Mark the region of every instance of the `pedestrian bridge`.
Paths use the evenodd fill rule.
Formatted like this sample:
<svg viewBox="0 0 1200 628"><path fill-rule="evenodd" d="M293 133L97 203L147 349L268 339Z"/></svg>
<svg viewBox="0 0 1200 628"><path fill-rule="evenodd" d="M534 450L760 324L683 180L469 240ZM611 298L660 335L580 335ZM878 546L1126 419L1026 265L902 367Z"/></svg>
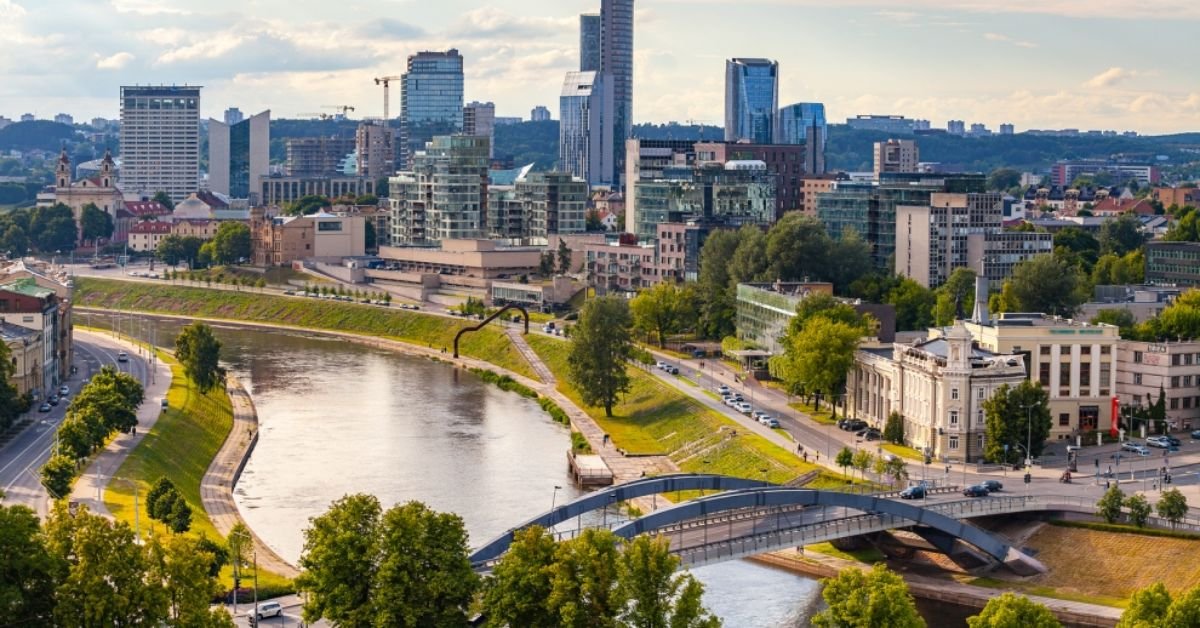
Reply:
<svg viewBox="0 0 1200 628"><path fill-rule="evenodd" d="M940 547L947 548L956 541L964 542L1020 573L1044 572L1043 566L1004 539L968 522L970 518L1038 511L1094 511L1094 504L1075 497L995 495L984 498L921 502L900 501L895 493L862 494L783 487L757 481L713 475L680 474L645 479L590 493L521 524L479 548L470 557L477 571L488 571L510 546L515 532L536 525L547 529L615 503L638 497L689 490L711 490L723 492L655 511L638 519L594 527L609 527L619 537L630 538L640 534L664 535L684 566L698 566L796 547L901 528L912 528Z"/></svg>

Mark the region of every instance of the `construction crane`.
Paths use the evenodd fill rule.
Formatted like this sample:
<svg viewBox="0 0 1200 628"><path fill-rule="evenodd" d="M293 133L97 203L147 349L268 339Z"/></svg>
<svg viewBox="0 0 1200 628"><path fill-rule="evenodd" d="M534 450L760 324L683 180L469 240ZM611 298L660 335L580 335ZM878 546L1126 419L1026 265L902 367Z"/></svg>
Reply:
<svg viewBox="0 0 1200 628"><path fill-rule="evenodd" d="M327 109L334 109L340 111L339 118L344 119L347 117L347 113L355 110L355 106L345 105L323 105L320 107Z"/></svg>
<svg viewBox="0 0 1200 628"><path fill-rule="evenodd" d="M327 113L306 112L302 113L298 113L295 115L299 118L308 118L313 119L328 120L333 118L333 115Z"/></svg>
<svg viewBox="0 0 1200 628"><path fill-rule="evenodd" d="M383 119L384 127L387 128L389 124L389 83L392 81L402 80L401 76L383 76L374 79L376 85L382 85L384 92Z"/></svg>

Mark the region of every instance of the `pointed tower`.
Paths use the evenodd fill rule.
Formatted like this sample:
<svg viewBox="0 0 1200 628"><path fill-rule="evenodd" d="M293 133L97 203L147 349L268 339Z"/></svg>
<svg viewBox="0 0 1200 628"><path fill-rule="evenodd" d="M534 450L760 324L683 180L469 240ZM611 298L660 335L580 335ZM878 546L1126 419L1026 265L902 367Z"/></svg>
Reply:
<svg viewBox="0 0 1200 628"><path fill-rule="evenodd" d="M110 150L107 149L102 159L100 167L101 188L110 188L114 187L114 176L115 165Z"/></svg>
<svg viewBox="0 0 1200 628"><path fill-rule="evenodd" d="M56 188L68 188L71 183L71 173L70 160L64 143L56 167Z"/></svg>
<svg viewBox="0 0 1200 628"><path fill-rule="evenodd" d="M984 260L981 258L979 269L975 281L975 301L972 318L972 321L980 325L990 325L990 316L988 303L989 295L989 282L985 274L985 267Z"/></svg>

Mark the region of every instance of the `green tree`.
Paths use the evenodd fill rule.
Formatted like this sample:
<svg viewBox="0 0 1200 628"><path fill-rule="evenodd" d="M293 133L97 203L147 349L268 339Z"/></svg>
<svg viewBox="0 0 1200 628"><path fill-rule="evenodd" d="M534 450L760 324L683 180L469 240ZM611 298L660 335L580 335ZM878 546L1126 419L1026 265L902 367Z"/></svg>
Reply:
<svg viewBox="0 0 1200 628"><path fill-rule="evenodd" d="M1098 259L1092 271L1091 282L1095 285L1124 285L1142 283L1144 279L1145 260L1142 250L1138 249L1127 253L1123 256L1118 256L1114 254L1106 254Z"/></svg>
<svg viewBox="0 0 1200 628"><path fill-rule="evenodd" d="M3 235L0 239L0 248L14 258L25 255L28 251L30 245L30 241L26 231L21 226L14 224L9 224L3 230Z"/></svg>
<svg viewBox="0 0 1200 628"><path fill-rule="evenodd" d="M1048 608L1032 601L1026 597L1007 592L999 596L992 598L985 606L979 615L968 618L968 628L1061 628L1061 624Z"/></svg>
<svg viewBox="0 0 1200 628"><path fill-rule="evenodd" d="M82 208L80 218L80 227L82 239L95 242L99 239L111 237L114 230L114 224L111 215L97 207L94 203L88 203Z"/></svg>
<svg viewBox="0 0 1200 628"><path fill-rule="evenodd" d="M700 268L698 276L698 294L701 303L700 314L700 330L704 337L712 339L721 339L734 334L735 296L735 287L731 287L729 268L739 243L739 237L736 232L720 230L710 234L705 241L700 254Z"/></svg>
<svg viewBox="0 0 1200 628"><path fill-rule="evenodd" d="M144 502L147 513L153 518L160 518L157 514L159 511L157 505L160 499L169 494L178 492L172 481L165 476L159 477L145 496Z"/></svg>
<svg viewBox="0 0 1200 628"><path fill-rule="evenodd" d="M720 621L705 611L701 603L703 587L692 575L676 573L681 560L670 552L669 542L663 537L640 535L625 543L622 549L618 573L622 598L628 601L622 617L622 625L632 628L704 628L720 626Z"/></svg>
<svg viewBox="0 0 1200 628"><path fill-rule="evenodd" d="M557 269L559 274L565 274L569 272L571 267L572 253L571 249L567 245L566 240L559 239L557 250Z"/></svg>
<svg viewBox="0 0 1200 628"><path fill-rule="evenodd" d="M69 495L76 471L76 461L71 457L60 454L55 454L48 459L41 469L41 483L46 488L50 495L56 499L63 499Z"/></svg>
<svg viewBox="0 0 1200 628"><path fill-rule="evenodd" d="M1188 514L1188 506L1186 498L1178 489L1174 488L1164 491L1156 505L1156 509L1159 516L1171 523L1173 527L1181 521Z"/></svg>
<svg viewBox="0 0 1200 628"><path fill-rule="evenodd" d="M588 233L593 233L606 231L598 211L594 209L590 209L586 212L585 219L585 228Z"/></svg>
<svg viewBox="0 0 1200 628"><path fill-rule="evenodd" d="M215 557L198 537L176 535L163 540L157 536L151 536L147 546L151 577L163 583L169 606L169 618L168 625L182 627L203 626L207 628L234 627L233 620L224 609L210 609L211 601L220 595L220 586L211 570Z"/></svg>
<svg viewBox="0 0 1200 628"><path fill-rule="evenodd" d="M419 502L410 502L391 509L385 513L380 525L378 566L373 585L374 625L413 628L427 626L467 626L469 607L478 588L478 577L471 568L467 535L462 519L456 514L434 512Z"/></svg>
<svg viewBox="0 0 1200 628"><path fill-rule="evenodd" d="M1083 272L1090 274L1092 268L1100 256L1100 243L1091 233L1078 227L1068 227L1054 234L1053 247L1055 257L1070 265L1077 267Z"/></svg>
<svg viewBox="0 0 1200 628"><path fill-rule="evenodd" d="M218 385L222 374L219 362L221 344L214 336L210 327L200 322L195 322L182 330L176 340L176 357L184 367L185 372L201 391L208 391Z"/></svg>
<svg viewBox="0 0 1200 628"><path fill-rule="evenodd" d="M1141 224L1136 214L1128 212L1115 219L1111 219L1102 224L1099 239L1102 253L1111 253L1122 256L1131 251L1141 248L1144 242Z"/></svg>
<svg viewBox="0 0 1200 628"><path fill-rule="evenodd" d="M861 339L866 333L866 328L833 320L823 315L811 318L798 333L790 331L784 338L785 351L783 355L773 357L770 362L771 373L781 379L793 393L802 389L831 395L837 392L854 362L854 353Z"/></svg>
<svg viewBox="0 0 1200 628"><path fill-rule="evenodd" d="M1129 521L1139 528L1144 527L1152 511L1151 506L1144 496L1139 494L1135 494L1125 499L1125 505L1129 510Z"/></svg>
<svg viewBox="0 0 1200 628"><path fill-rule="evenodd" d="M1182 595L1174 599L1167 611L1162 625L1166 628L1192 628L1200 625L1200 586L1194 586Z"/></svg>
<svg viewBox="0 0 1200 628"><path fill-rule="evenodd" d="M173 234L164 237L160 242L156 250L156 255L162 262L171 266L175 266L187 259L182 237Z"/></svg>
<svg viewBox="0 0 1200 628"><path fill-rule="evenodd" d="M493 569L492 575L485 584L482 602L486 611L487 625L494 628L503 628L511 626L522 626L530 628L557 628L559 621L558 616L550 606L549 601L553 586L552 578L557 544L551 535L543 528L534 526L516 532L512 544Z"/></svg>
<svg viewBox="0 0 1200 628"><path fill-rule="evenodd" d="M56 453L64 455L76 460L81 460L90 455L93 450L94 442L88 426L76 416L70 415L64 418L57 431L58 448Z"/></svg>
<svg viewBox="0 0 1200 628"><path fill-rule="evenodd" d="M1122 512L1122 507L1125 502L1125 497L1123 491L1114 483L1105 493L1097 503L1097 515L1102 517L1106 522L1111 524L1116 522L1121 518Z"/></svg>
<svg viewBox="0 0 1200 628"><path fill-rule="evenodd" d="M993 396L983 402L985 414L985 457L992 461L1008 461L1028 447L1027 455L1033 459L1040 456L1051 429L1051 422L1047 391L1026 379L1015 387L1007 385L1001 386ZM1009 453L1004 453L1007 444Z"/></svg>
<svg viewBox="0 0 1200 628"><path fill-rule="evenodd" d="M895 444L904 444L905 437L904 434L904 418L898 411L894 411L888 416L882 436L888 442Z"/></svg>
<svg viewBox="0 0 1200 628"><path fill-rule="evenodd" d="M182 495L176 493L176 498L174 501L169 517L166 522L173 532L180 534L186 532L190 529L192 517L192 510Z"/></svg>
<svg viewBox="0 0 1200 628"><path fill-rule="evenodd" d="M874 269L872 258L872 246L852 227L845 227L840 239L831 242L829 256L826 262L826 267L823 271L825 278L832 283L835 291L839 294L844 294L854 282L870 274Z"/></svg>
<svg viewBox="0 0 1200 628"><path fill-rule="evenodd" d="M987 180L987 188L992 191L1004 192L1019 186L1021 182L1021 172L1011 168L998 168L990 173Z"/></svg>
<svg viewBox="0 0 1200 628"><path fill-rule="evenodd" d="M767 275L771 280L789 281L830 279L830 269L836 264L844 263L849 260L835 260L831 258L832 243L822 223L814 217L803 215L797 211L785 215L771 228L767 236L766 258L769 262Z"/></svg>
<svg viewBox="0 0 1200 628"><path fill-rule="evenodd" d="M946 282L936 290L937 325L948 325L956 319L963 319L972 311L975 298L975 286L976 272L963 266L952 271ZM952 315L945 317L945 310L949 309L949 305L953 306Z"/></svg>
<svg viewBox="0 0 1200 628"><path fill-rule="evenodd" d="M549 277L553 274L555 258L554 253L549 251L542 252L539 262L539 275L545 277Z"/></svg>
<svg viewBox="0 0 1200 628"><path fill-rule="evenodd" d="M1009 282L1018 311L1044 313L1068 317L1072 316L1080 304L1087 300L1089 287L1079 270L1068 266L1050 255L1039 255L1017 265Z"/></svg>
<svg viewBox="0 0 1200 628"><path fill-rule="evenodd" d="M175 204L173 200L167 192L160 190L154 194L151 200L158 203L169 210L174 210Z"/></svg>
<svg viewBox="0 0 1200 628"><path fill-rule="evenodd" d="M728 272L729 276L729 289L736 295L736 284L756 281L764 279L768 264L766 251L767 243L767 235L756 225L745 225L737 232L738 244L729 262Z"/></svg>
<svg viewBox="0 0 1200 628"><path fill-rule="evenodd" d="M909 278L901 278L897 285L889 291L883 301L894 306L896 310L896 325L898 330L908 331L925 329L934 324L934 319L933 315L937 300L935 293Z"/></svg>
<svg viewBox="0 0 1200 628"><path fill-rule="evenodd" d="M619 297L600 297L587 301L581 312L571 342L570 353L568 357L569 379L579 392L583 402L589 405L603 407L607 416L612 417L612 409L620 394L628 390L630 385L626 362L631 356L632 347L630 339L631 318L628 303Z"/></svg>
<svg viewBox="0 0 1200 628"><path fill-rule="evenodd" d="M231 264L236 263L245 258L249 258L252 252L251 234L248 226L244 223L231 221L222 222L212 240L214 252L214 262L220 264Z"/></svg>
<svg viewBox="0 0 1200 628"><path fill-rule="evenodd" d="M860 477L865 481L865 472L871 467L874 457L868 450L856 450L852 457L852 466L860 473Z"/></svg>
<svg viewBox="0 0 1200 628"><path fill-rule="evenodd" d="M378 237L375 224L373 220L366 220L364 223L364 246L366 250L373 251L378 250Z"/></svg>
<svg viewBox="0 0 1200 628"><path fill-rule="evenodd" d="M902 482L909 477L907 467L908 463L903 459L896 455L886 459L885 471L885 475L892 479L893 484Z"/></svg>
<svg viewBox="0 0 1200 628"><path fill-rule="evenodd" d="M1158 339L1172 338L1177 339L1191 339L1200 338L1200 290L1192 289L1185 292L1161 313L1158 318L1156 334Z"/></svg>
<svg viewBox="0 0 1200 628"><path fill-rule="evenodd" d="M633 319L634 328L648 335L653 335L660 348L665 346L667 337L684 331L695 324L696 301L693 289L689 286L681 286L668 282L663 282L641 292L629 302L629 306Z"/></svg>
<svg viewBox="0 0 1200 628"><path fill-rule="evenodd" d="M854 452L849 447L845 446L835 455L835 464L843 469L843 473L854 464Z"/></svg>
<svg viewBox="0 0 1200 628"><path fill-rule="evenodd" d="M22 412L28 409L28 403L24 401L13 382L14 365L9 348L6 343L0 342L0 432L8 429Z"/></svg>
<svg viewBox="0 0 1200 628"><path fill-rule="evenodd" d="M822 594L828 608L812 617L812 625L821 628L920 628L926 625L917 610L913 599L904 580L881 564L876 564L869 573L855 568L842 570L836 577L824 579Z"/></svg>
<svg viewBox="0 0 1200 628"><path fill-rule="evenodd" d="M33 626L38 625L52 625L57 566L45 546L36 513L22 505L0 506L0 568L0 616L15 625Z"/></svg>
<svg viewBox="0 0 1200 628"><path fill-rule="evenodd" d="M1155 628L1165 625L1164 620L1172 601L1171 595L1161 581L1137 591L1132 595L1127 608L1122 614L1116 628Z"/></svg>
<svg viewBox="0 0 1200 628"><path fill-rule="evenodd" d="M304 531L305 543L299 566L303 571L296 581L297 589L308 593L303 613L305 622L311 623L323 618L336 625L351 628L367 628L373 626L375 617L372 602L372 592L375 582L380 551L381 508L376 497L362 494L344 496L333 503L327 512L310 520L310 526Z"/></svg>
<svg viewBox="0 0 1200 628"><path fill-rule="evenodd" d="M49 254L58 251L74 250L78 234L73 212L70 208L61 203L57 203L52 206L35 209L32 215L28 232L31 236L37 249L44 254Z"/></svg>
<svg viewBox="0 0 1200 628"><path fill-rule="evenodd" d="M1091 324L1107 324L1115 326L1121 329L1121 337L1128 337L1128 333L1136 326L1137 322L1132 313L1127 308L1106 308L1098 311L1096 315L1090 321Z"/></svg>
<svg viewBox="0 0 1200 628"><path fill-rule="evenodd" d="M619 551L617 537L607 530L587 529L579 536L559 544L556 550L549 604L559 618L559 625L565 628L617 628L617 619L628 605L619 581Z"/></svg>
<svg viewBox="0 0 1200 628"><path fill-rule="evenodd" d="M285 206L285 211L291 215L309 215L317 213L322 209L331 205L331 201L328 197L320 195L306 195Z"/></svg>

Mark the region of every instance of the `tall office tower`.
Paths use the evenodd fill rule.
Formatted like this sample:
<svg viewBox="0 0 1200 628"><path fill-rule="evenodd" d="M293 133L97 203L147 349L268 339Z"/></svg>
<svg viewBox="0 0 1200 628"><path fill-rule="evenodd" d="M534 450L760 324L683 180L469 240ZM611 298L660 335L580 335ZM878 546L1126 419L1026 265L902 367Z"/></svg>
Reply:
<svg viewBox="0 0 1200 628"><path fill-rule="evenodd" d="M408 168L414 153L421 150L436 135L450 135L462 132L464 93L463 58L455 48L442 52L425 51L407 58L407 71L401 79L401 118L400 122L401 154L401 168Z"/></svg>
<svg viewBox="0 0 1200 628"><path fill-rule="evenodd" d="M778 63L772 60L752 58L735 58L726 61L725 120L725 140L729 142L746 141L759 144L770 144L775 142L776 118L778 114Z"/></svg>
<svg viewBox="0 0 1200 628"><path fill-rule="evenodd" d="M875 142L874 147L874 172L877 178L881 173L916 173L919 161L919 148L914 140L904 140L890 139L885 142Z"/></svg>
<svg viewBox="0 0 1200 628"><path fill-rule="evenodd" d="M358 175L375 179L395 175L394 159L395 151L393 142L394 136L391 129L379 123L371 122L362 122L356 130L355 143Z"/></svg>
<svg viewBox="0 0 1200 628"><path fill-rule="evenodd" d="M601 81L612 91L612 107L606 110L605 118L611 120L611 136L606 147L612 152L610 172L604 177L615 185L619 183L625 162L625 140L632 136L633 89L634 0L601 0L601 56L600 73L608 76Z"/></svg>
<svg viewBox="0 0 1200 628"><path fill-rule="evenodd" d="M471 136L482 136L489 138L489 157L494 157L495 104L491 102L484 103L478 102L473 102L464 106L463 113L463 134Z"/></svg>
<svg viewBox="0 0 1200 628"><path fill-rule="evenodd" d="M231 125L214 119L209 119L209 189L235 199L249 199L260 190L260 179L269 175L270 111L267 110Z"/></svg>
<svg viewBox="0 0 1200 628"><path fill-rule="evenodd" d="M607 114L613 110L613 92L610 85L605 82L609 75L595 72L568 72L565 79L560 99L560 139L559 168L594 185L611 185L616 183L613 172L615 152L610 144L614 136L612 126L614 121Z"/></svg>
<svg viewBox="0 0 1200 628"><path fill-rule="evenodd" d="M531 111L531 121L538 122L548 121L552 119L550 110L546 107L541 105L537 105Z"/></svg>
<svg viewBox="0 0 1200 628"><path fill-rule="evenodd" d="M580 19L580 71L601 71L601 51L602 47L601 40L601 16L594 14L581 14Z"/></svg>
<svg viewBox="0 0 1200 628"><path fill-rule="evenodd" d="M965 122L961 120L949 120L947 124L947 131L949 134L961 136L966 134Z"/></svg>
<svg viewBox="0 0 1200 628"><path fill-rule="evenodd" d="M121 105L121 119L120 142L122 163L120 178L124 192L151 195L163 190L177 203L198 189L200 159L199 116L201 86L179 86L124 86L120 87Z"/></svg>
<svg viewBox="0 0 1200 628"><path fill-rule="evenodd" d="M242 111L238 108L234 107L230 107L225 110L223 118L225 124L231 126L241 122L245 119Z"/></svg>
<svg viewBox="0 0 1200 628"><path fill-rule="evenodd" d="M806 148L805 155L805 171L809 174L821 174L825 172L824 150L827 139L827 125L824 105L820 103L798 103L781 108L778 119L777 144L804 144Z"/></svg>

